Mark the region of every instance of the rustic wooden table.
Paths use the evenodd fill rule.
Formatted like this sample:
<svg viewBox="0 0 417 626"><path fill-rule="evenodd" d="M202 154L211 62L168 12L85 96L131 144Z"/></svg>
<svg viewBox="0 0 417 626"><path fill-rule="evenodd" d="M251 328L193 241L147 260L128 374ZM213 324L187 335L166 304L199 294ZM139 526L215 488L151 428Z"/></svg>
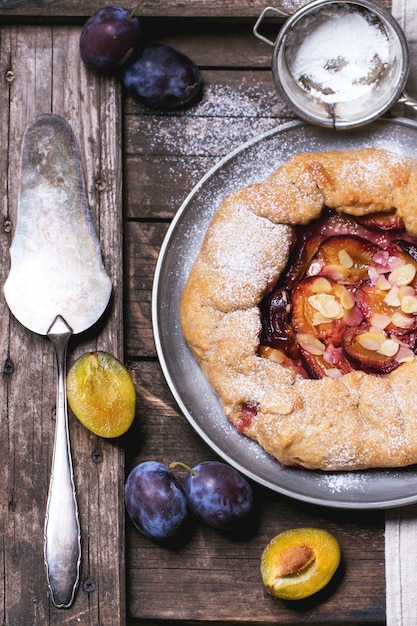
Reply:
<svg viewBox="0 0 417 626"><path fill-rule="evenodd" d="M10 267L8 252L16 214L20 145L25 126L39 114L53 112L65 116L72 124L83 154L90 204L102 244L104 261L114 283L112 308L94 333L71 340L69 362L88 349L104 349L124 359L131 371L137 391L137 414L134 426L121 441L98 440L70 416L70 429L83 539L83 554L80 587L72 608L59 611L49 601L43 565L43 525L53 441L55 392L54 356L48 341L25 330L9 315L3 296L0 300L0 345L4 368L0 393L0 453L2 542L1 623L8 626L60 624L103 626L130 624L250 624L384 625L385 617L384 513L328 509L295 501L253 484L258 513L257 526L245 537L232 541L198 524L186 542L175 550L162 549L139 534L124 517L123 484L126 473L142 460L155 459L168 463L180 459L192 464L216 456L197 435L180 412L166 384L156 355L151 324L151 290L158 252L173 215L199 178L225 155L245 141L294 118L275 91L270 68L271 48L252 37L252 25L266 4L263 0L146 0L141 9L146 36L175 45L192 57L201 68L204 84L201 100L186 110L168 113L150 110L124 93L114 79L99 77L86 70L79 59L78 40L82 24L90 14L108 2L77 0L6 0L0 3L0 65L4 84L0 96L0 178L3 221L0 274L3 283ZM318 526L332 531L340 543L344 560L335 579L319 597L293 604L274 600L263 589L258 571L261 551L270 538L285 528L303 525ZM276 6L298 6L289 0Z"/></svg>

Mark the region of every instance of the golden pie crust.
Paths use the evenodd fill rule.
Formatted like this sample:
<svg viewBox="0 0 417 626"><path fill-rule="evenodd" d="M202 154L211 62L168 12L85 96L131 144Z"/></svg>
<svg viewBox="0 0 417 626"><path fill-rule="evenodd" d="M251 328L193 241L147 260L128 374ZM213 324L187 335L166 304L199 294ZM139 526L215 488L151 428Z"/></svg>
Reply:
<svg viewBox="0 0 417 626"><path fill-rule="evenodd" d="M287 262L295 225L308 223L319 217L324 207L355 216L395 210L410 234L417 235L417 161L382 150L370 149L305 153L292 157L263 181L243 187L226 198L213 218L182 294L180 312L183 334L218 398L228 419L283 464L327 471L401 467L417 463L417 360L404 363L389 374L378 376L355 370L338 378L306 379L291 369L257 354L261 329L260 300L279 277ZM253 407L253 418L246 422L242 418L242 406Z"/></svg>

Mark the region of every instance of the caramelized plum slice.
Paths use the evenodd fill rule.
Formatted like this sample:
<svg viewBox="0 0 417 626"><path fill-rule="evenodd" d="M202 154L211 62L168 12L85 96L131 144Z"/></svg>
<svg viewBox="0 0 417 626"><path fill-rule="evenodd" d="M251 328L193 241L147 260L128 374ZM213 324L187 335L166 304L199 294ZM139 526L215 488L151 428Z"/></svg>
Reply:
<svg viewBox="0 0 417 626"><path fill-rule="evenodd" d="M304 277L310 263L314 257L323 239L322 235L318 234L302 240L296 247L291 257L291 262L287 269L285 280L285 286L287 290L291 290Z"/></svg>
<svg viewBox="0 0 417 626"><path fill-rule="evenodd" d="M310 378L319 379L327 376L337 378L354 370L353 366L346 357L341 348L337 348L330 344L320 353L314 340L315 338L311 336L304 336L300 334L298 337L300 344L301 359L303 363L304 367Z"/></svg>
<svg viewBox="0 0 417 626"><path fill-rule="evenodd" d="M367 283L361 286L356 293L356 298L365 319L373 326L399 336L407 334L417 328L417 316L410 311L417 310L417 297L413 288L399 288L394 286L387 290L382 290Z"/></svg>
<svg viewBox="0 0 417 626"><path fill-rule="evenodd" d="M404 230L404 222L399 216L392 212L386 213L381 212L379 213L373 213L358 217L358 222L370 230L380 231L378 230L387 231L397 231Z"/></svg>
<svg viewBox="0 0 417 626"><path fill-rule="evenodd" d="M300 347L301 356L307 370L312 377L319 378L328 375L336 374L335 370L345 373L353 369L342 353L336 349L341 345L343 333L350 323L360 323L362 317L357 315L355 300L353 295L347 288L321 276L307 278L299 283L292 293L291 299L292 307L292 324L297 333L297 340Z"/></svg>
<svg viewBox="0 0 417 626"><path fill-rule="evenodd" d="M261 304L263 335L262 342L271 347L281 351L286 355L293 359L298 358L298 351L295 340L295 333L289 321L289 306L287 294L284 289L279 288L272 293Z"/></svg>
<svg viewBox="0 0 417 626"><path fill-rule="evenodd" d="M322 340L327 340L336 345L338 344L337 338L340 334L342 327L359 324L362 319L357 310L353 293L343 285L339 285L334 281L323 276L313 276L305 279L296 286L291 295L292 317L292 325L297 333L308 333Z"/></svg>
<svg viewBox="0 0 417 626"><path fill-rule="evenodd" d="M417 262L417 246L416 244L406 240L400 239L395 241L395 243L401 250L409 255L413 260Z"/></svg>
<svg viewBox="0 0 417 626"><path fill-rule="evenodd" d="M379 374L386 374L398 367L399 363L395 356L399 350L399 344L392 340L382 331L376 331L368 324L364 324L359 327L353 327L346 330L343 336L342 347L345 355L356 368L368 373Z"/></svg>
<svg viewBox="0 0 417 626"><path fill-rule="evenodd" d="M388 248L389 257L392 268L395 268L401 265L412 265L416 272L414 277L409 283L407 280L407 284L417 285L417 246L414 244L405 240L397 240L392 242Z"/></svg>
<svg viewBox="0 0 417 626"><path fill-rule="evenodd" d="M304 236L306 238L317 234L321 235L323 239L331 236L342 235L360 235L366 231L358 223L355 218L343 213L338 213L333 210L325 209L322 214L321 218L315 222L302 227Z"/></svg>
<svg viewBox="0 0 417 626"><path fill-rule="evenodd" d="M378 266L378 256L381 252L381 248L375 244L357 236L348 236L343 235L339 236L329 237L323 241L308 271L311 274L318 274L333 278L336 282L355 285L367 279L369 268Z"/></svg>

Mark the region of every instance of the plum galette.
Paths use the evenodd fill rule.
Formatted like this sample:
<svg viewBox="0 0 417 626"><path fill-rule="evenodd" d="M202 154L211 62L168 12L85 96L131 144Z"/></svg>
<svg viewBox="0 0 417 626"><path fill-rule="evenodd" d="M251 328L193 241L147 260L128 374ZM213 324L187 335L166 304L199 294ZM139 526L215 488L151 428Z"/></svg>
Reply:
<svg viewBox="0 0 417 626"><path fill-rule="evenodd" d="M230 420L240 432L252 438L284 465L326 470L347 470L404 466L417 463L417 161L381 149L370 149L308 153L293 156L263 181L243 187L226 198L214 216L181 296L180 312L183 334Z"/></svg>

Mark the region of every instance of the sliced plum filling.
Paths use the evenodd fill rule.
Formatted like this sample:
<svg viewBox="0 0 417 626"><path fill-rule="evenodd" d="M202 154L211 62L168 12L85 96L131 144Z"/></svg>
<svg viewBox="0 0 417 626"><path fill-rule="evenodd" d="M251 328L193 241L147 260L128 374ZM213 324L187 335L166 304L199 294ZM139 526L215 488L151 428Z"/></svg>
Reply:
<svg viewBox="0 0 417 626"><path fill-rule="evenodd" d="M355 369L378 375L386 374L405 362L413 359L417 350L417 239L408 235L400 219L393 214L375 214L356 218L326 210L320 219L306 226L298 227L289 261L278 282L260 303L262 326L259 354L293 368L306 377L319 378L326 376L338 377Z"/></svg>

